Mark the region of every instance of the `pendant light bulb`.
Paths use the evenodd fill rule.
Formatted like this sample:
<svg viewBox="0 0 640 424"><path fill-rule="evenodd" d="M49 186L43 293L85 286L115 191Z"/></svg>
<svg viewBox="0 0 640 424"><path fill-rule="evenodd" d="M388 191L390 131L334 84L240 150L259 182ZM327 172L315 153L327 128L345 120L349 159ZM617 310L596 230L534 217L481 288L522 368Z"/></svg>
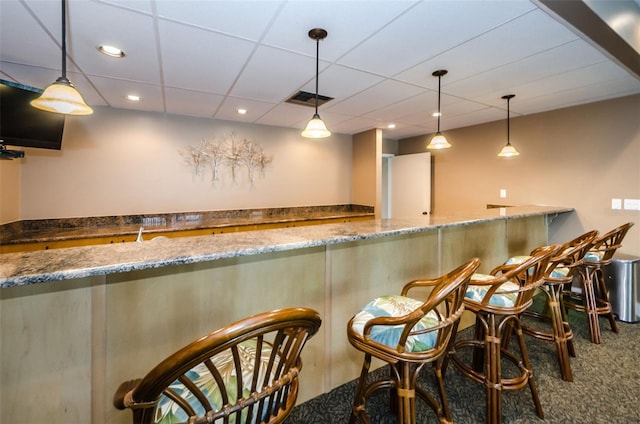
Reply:
<svg viewBox="0 0 640 424"><path fill-rule="evenodd" d="M500 157L511 157L518 156L519 152L510 144L506 144L501 150L498 155Z"/></svg>
<svg viewBox="0 0 640 424"><path fill-rule="evenodd" d="M327 31L320 28L314 28L309 31L308 36L312 39L316 40L316 78L315 101L315 113L301 134L303 137L310 138L324 138L329 137L331 133L323 122L318 113L318 86L319 64L319 41L327 37Z"/></svg>
<svg viewBox="0 0 640 424"><path fill-rule="evenodd" d="M445 137L439 132L438 131L427 146L428 149L437 150L449 148L451 147L451 145Z"/></svg>
<svg viewBox="0 0 640 424"><path fill-rule="evenodd" d="M433 76L438 77L438 106L437 119L438 117L437 125L438 125L436 134L434 136L426 147L431 150L437 150L449 148L452 146L448 141L445 136L441 134L440 129L441 105L441 77L447 74L448 70L437 70L432 73Z"/></svg>
<svg viewBox="0 0 640 424"><path fill-rule="evenodd" d="M507 100L507 143L501 150L498 155L500 157L506 157L506 158L518 156L519 152L511 145L510 140L510 108L509 106L511 97L512 98L516 96L513 94L502 96L502 98Z"/></svg>
<svg viewBox="0 0 640 424"><path fill-rule="evenodd" d="M62 8L62 75L53 83L47 87L39 97L31 101L31 105L36 108L47 111L52 112L73 115L86 115L94 113L92 108L86 104L81 95L66 77L66 0L61 0Z"/></svg>
<svg viewBox="0 0 640 424"><path fill-rule="evenodd" d="M308 123L306 127L301 134L303 137L310 138L325 138L331 135L331 133L326 126L318 114L314 114L312 118Z"/></svg>

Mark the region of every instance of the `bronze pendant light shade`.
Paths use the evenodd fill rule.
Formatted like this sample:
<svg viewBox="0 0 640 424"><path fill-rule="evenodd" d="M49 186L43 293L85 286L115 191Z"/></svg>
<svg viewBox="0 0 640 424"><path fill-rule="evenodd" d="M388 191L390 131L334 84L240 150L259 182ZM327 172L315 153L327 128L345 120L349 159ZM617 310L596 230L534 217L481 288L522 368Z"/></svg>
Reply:
<svg viewBox="0 0 640 424"><path fill-rule="evenodd" d="M316 40L316 76L315 99L315 112L312 118L308 123L306 127L301 134L303 137L310 138L325 138L331 135L331 133L321 119L318 113L318 85L319 63L319 41L327 37L327 31L320 28L314 28L309 31L308 36L312 39Z"/></svg>
<svg viewBox="0 0 640 424"><path fill-rule="evenodd" d="M502 98L507 100L507 143L501 150L498 155L500 157L514 157L519 155L519 152L511 145L510 140L510 109L509 107L510 101L516 94L503 95Z"/></svg>
<svg viewBox="0 0 640 424"><path fill-rule="evenodd" d="M442 76L446 75L448 71L446 70L437 70L432 73L433 77L438 77L438 101L437 132L426 147L427 149L436 150L450 148L451 144L447 140L440 132L441 101L441 80Z"/></svg>
<svg viewBox="0 0 640 424"><path fill-rule="evenodd" d="M47 87L39 97L31 101L31 105L36 108L47 111L52 112L73 115L87 115L93 113L92 107L88 106L80 94L66 77L66 0L61 0L62 8L62 75L53 83Z"/></svg>

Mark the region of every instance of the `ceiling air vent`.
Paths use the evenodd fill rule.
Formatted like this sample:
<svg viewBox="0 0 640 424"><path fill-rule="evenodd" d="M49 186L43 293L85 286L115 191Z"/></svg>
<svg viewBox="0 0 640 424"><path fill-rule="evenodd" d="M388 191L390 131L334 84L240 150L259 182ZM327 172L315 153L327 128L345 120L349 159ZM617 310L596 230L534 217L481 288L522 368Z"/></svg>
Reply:
<svg viewBox="0 0 640 424"><path fill-rule="evenodd" d="M315 94L303 91L300 91L285 101L289 103L295 104L312 107L315 107ZM324 95L318 95L318 106L319 106L333 99L332 97L322 96Z"/></svg>

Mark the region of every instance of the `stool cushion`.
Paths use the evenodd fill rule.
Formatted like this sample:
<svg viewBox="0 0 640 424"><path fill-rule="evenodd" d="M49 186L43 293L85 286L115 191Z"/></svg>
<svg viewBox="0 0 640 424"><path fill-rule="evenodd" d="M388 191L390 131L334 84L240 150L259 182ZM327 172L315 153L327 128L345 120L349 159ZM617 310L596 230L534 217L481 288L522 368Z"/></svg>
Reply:
<svg viewBox="0 0 640 424"><path fill-rule="evenodd" d="M562 278L566 277L569 273L569 268L565 267L557 266L551 273L550 277L558 278ZM515 256L508 259L505 263L505 265L520 264L525 261L531 258L531 256Z"/></svg>
<svg viewBox="0 0 640 424"><path fill-rule="evenodd" d="M605 252L603 251L589 251L585 254L584 259L587 261L593 262L597 262L601 261L603 257Z"/></svg>
<svg viewBox="0 0 640 424"><path fill-rule="evenodd" d="M365 324L374 317L400 317L412 312L422 306L423 302L407 297L396 295L390 295L377 298L370 302L359 312L355 316L352 324L353 328L358 334L363 335ZM404 325L398 325L394 326L386 325L376 325L371 330L371 339L377 342L393 348L397 347ZM437 331L427 333L409 336L405 344L405 350L411 352L417 352L426 351L432 349L435 345L437 337ZM439 323L436 313L431 311L415 324L413 331L422 330L434 327Z"/></svg>
<svg viewBox="0 0 640 424"><path fill-rule="evenodd" d="M214 410L218 410L224 407L220 388L206 366L202 362L185 374L192 382L202 390ZM249 396L249 390L238 395L236 381L237 377L231 350L224 350L210 359L220 373L225 384L229 402L234 403L237 399ZM155 424L162 424L187 422L189 418L183 409L167 396L161 395L155 412ZM250 340L238 344L238 351L242 362L244 387L251 387L251 382L256 352L256 340ZM202 405L178 379L168 387L187 399L190 405L199 416L203 416L205 411ZM271 347L265 343L261 353L261 373L258 381L263 382L265 373L271 352ZM242 422L247 422L246 417L247 411L245 408L242 412L243 417ZM233 415L231 420L235 422Z"/></svg>
<svg viewBox="0 0 640 424"><path fill-rule="evenodd" d="M517 298L520 285L511 281L507 281L501 285L491 297L489 301L489 305L497 306L510 307L514 306ZM482 286L469 284L464 297L477 302L482 302L482 301L492 286L488 285ZM472 275L471 280L482 281L487 281L496 277L489 275L476 273Z"/></svg>

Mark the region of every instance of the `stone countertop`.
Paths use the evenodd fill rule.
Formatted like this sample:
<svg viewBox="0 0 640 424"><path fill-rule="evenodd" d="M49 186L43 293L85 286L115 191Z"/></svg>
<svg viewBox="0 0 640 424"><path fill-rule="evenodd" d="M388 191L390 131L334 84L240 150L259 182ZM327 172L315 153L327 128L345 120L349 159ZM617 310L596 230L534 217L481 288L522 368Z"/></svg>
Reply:
<svg viewBox="0 0 640 424"><path fill-rule="evenodd" d="M6 245L28 243L38 243L71 240L78 240L99 237L136 236L142 227L144 236L165 232L206 229L214 229L265 224L283 224L317 220L360 217L366 216L373 217L373 208L356 205L333 205L331 206L319 206L219 211L171 213L158 214L55 219L26 221L3 226L4 231L0 232L0 244Z"/></svg>
<svg viewBox="0 0 640 424"><path fill-rule="evenodd" d="M0 254L0 288L56 281L200 262L272 252L306 248L381 237L414 233L444 227L467 225L484 222L540 215L554 215L573 211L573 208L540 206L521 206L517 207L491 209L445 216L431 216L408 219L372 220L335 224L328 224L201 236L154 240L138 243L134 242L5 254Z"/></svg>

